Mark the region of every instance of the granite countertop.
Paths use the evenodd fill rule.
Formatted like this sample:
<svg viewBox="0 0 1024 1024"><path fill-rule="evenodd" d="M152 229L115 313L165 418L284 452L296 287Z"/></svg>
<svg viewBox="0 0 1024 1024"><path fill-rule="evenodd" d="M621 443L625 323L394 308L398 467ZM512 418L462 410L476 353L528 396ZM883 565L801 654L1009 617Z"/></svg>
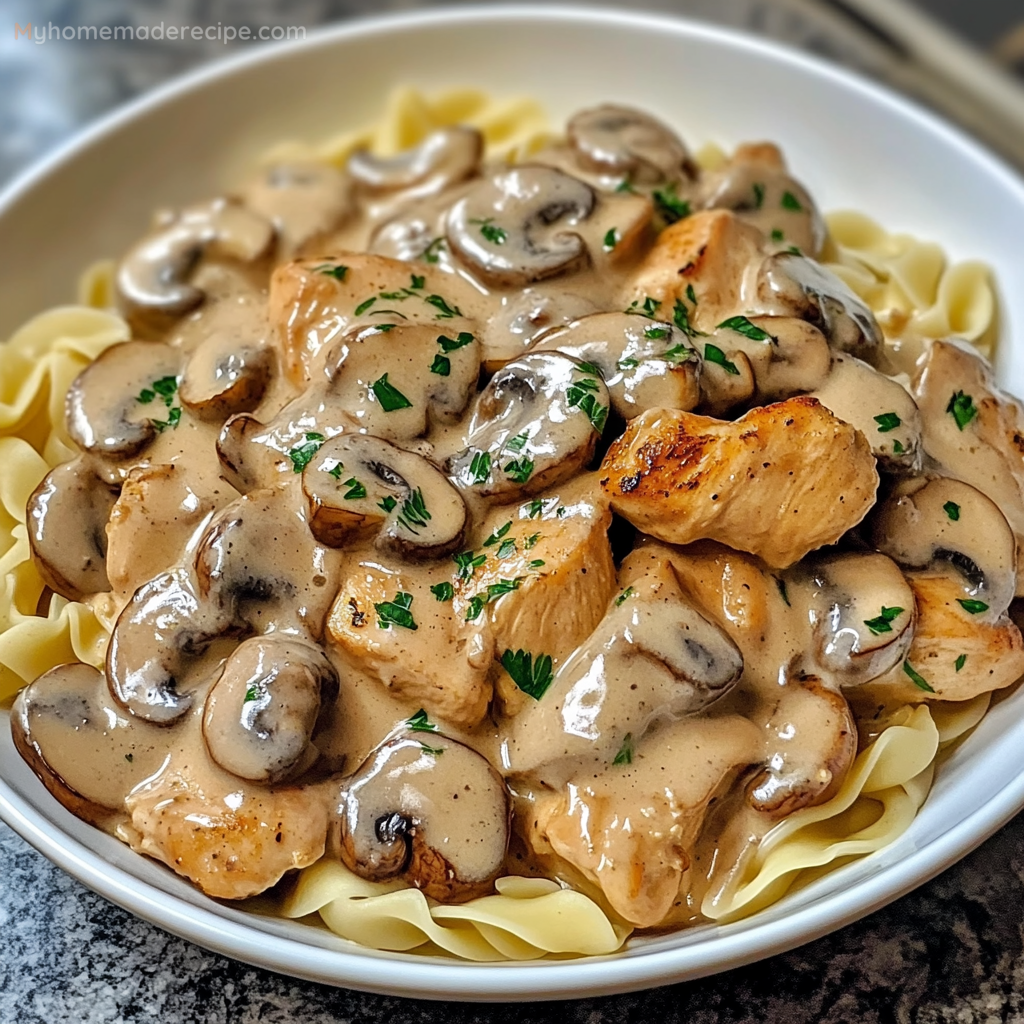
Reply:
<svg viewBox="0 0 1024 1024"><path fill-rule="evenodd" d="M556 1020L595 1024L650 1020L787 1024L807 1022L1024 1022L1024 818L1017 818L953 869L871 917L790 953L705 980L630 995L527 1006L447 1005L380 997L299 981L222 958L139 920L64 875L0 823L0 1024L75 1022L191 1024L365 1021L481 1021ZM320 24L371 9L376 12L424 6L414 0L183 0L0 0L0 183L95 115L186 68L226 52L220 43L38 46L12 45L10 21L67 24L154 23L165 17L181 23ZM815 16L803 0L651 0L645 7L688 11L724 22L744 25L881 74L868 34L843 34L831 18ZM1019 1L920 0L983 43L1022 17Z"/></svg>

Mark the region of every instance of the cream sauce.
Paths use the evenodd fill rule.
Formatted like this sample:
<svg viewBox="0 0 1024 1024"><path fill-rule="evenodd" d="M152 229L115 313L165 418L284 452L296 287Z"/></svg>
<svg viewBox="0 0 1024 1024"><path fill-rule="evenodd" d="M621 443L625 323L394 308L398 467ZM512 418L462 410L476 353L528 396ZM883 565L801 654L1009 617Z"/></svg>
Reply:
<svg viewBox="0 0 1024 1024"><path fill-rule="evenodd" d="M608 106L574 118L569 137L519 168L478 164L482 143L472 130L450 130L393 163L358 155L349 173L304 165L276 168L242 191L244 205L217 203L168 218L125 258L120 279L135 325L153 340L99 359L72 387L75 436L90 453L51 474L30 508L35 558L55 591L90 598L114 628L106 680L80 665L55 670L22 692L13 721L19 749L60 800L221 897L256 894L329 851L365 877L402 877L442 900L486 892L499 871L546 874L579 886L643 928L696 922L704 894L726 888L759 838L783 815L831 796L857 753L857 725L842 690L885 676L903 662L914 634L915 596L893 560L850 545L772 571L755 558L706 541L670 548L615 526L616 544L633 549L616 571L610 538L612 515L593 463L622 423L649 408L698 409L716 415L809 392L868 435L875 457L905 475L919 470L918 444L966 480L959 447L920 421L915 400L901 385L838 349L876 358L877 325L841 284L787 249L820 250L820 216L773 146L744 147L717 175L698 175L675 134L646 115ZM984 586L1007 600L1016 583L1005 537ZM78 526L51 511L71 504L85 487L93 514ZM771 504L748 513L771 529ZM930 367L915 392L930 399Z"/></svg>

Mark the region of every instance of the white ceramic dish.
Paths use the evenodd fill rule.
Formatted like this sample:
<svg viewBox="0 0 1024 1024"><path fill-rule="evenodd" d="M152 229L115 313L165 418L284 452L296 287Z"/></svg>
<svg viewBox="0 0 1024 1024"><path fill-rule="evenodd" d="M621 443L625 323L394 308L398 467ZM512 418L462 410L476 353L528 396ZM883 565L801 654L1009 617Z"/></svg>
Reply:
<svg viewBox="0 0 1024 1024"><path fill-rule="evenodd" d="M636 104L662 116L692 141L776 139L823 208L858 206L890 226L939 240L953 257L981 257L994 268L1001 287L1000 379L1018 394L1024 393L1024 349L1010 340L1024 325L1024 296L1019 249L1024 232L1024 186L1010 171L959 133L887 91L795 52L742 35L661 17L568 9L510 7L445 11L357 24L315 34L302 44L259 50L180 80L105 120L17 181L0 200L0 338L35 311L68 299L77 271L94 257L117 253L142 231L154 207L201 198L232 182L267 144L288 137L318 138L375 116L389 87L402 81L428 89L470 83L500 94L532 93L547 104L555 124L575 108L605 100ZM486 966L365 950L302 924L254 915L205 898L187 883L71 816L48 795L13 749L6 723L0 723L0 816L45 855L100 894L163 928L238 959L305 978L377 992L434 998L518 1000L613 993L710 974L797 946L873 911L943 870L987 837L1024 805L1024 691L997 705L939 774L934 790L909 832L890 848L836 872L747 921L632 942L618 955L577 961Z"/></svg>

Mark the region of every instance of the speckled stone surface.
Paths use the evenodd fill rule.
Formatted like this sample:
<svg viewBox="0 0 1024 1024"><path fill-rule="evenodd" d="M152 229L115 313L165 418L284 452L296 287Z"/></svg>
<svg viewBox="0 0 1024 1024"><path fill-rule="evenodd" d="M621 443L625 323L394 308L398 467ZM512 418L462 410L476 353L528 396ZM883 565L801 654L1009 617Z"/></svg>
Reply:
<svg viewBox="0 0 1024 1024"><path fill-rule="evenodd" d="M769 1024L1024 1021L1024 818L1018 818L954 868L914 893L850 927L793 952L713 978L634 995L512 1007L438 1004L373 996L297 981L225 959L146 924L80 886L0 824L0 1024L136 1024L210 1024L444 1021L448 1024L482 1021L556 1020L584 1024L686 1020L690 1024L765 1022ZM136 4L125 0L0 0L0 184L90 118L174 74L225 52L221 44L65 44L41 47L12 42L11 21L65 24L153 24L162 18L188 24L316 25L371 8L378 12L423 6L413 0L145 0ZM644 6L688 10L793 41L871 71L874 57L864 39L837 34L831 21L802 14L799 3L776 0L655 0ZM983 0L970 4L945 0L937 5L981 39L978 24L1004 26L1024 16L1019 0Z"/></svg>

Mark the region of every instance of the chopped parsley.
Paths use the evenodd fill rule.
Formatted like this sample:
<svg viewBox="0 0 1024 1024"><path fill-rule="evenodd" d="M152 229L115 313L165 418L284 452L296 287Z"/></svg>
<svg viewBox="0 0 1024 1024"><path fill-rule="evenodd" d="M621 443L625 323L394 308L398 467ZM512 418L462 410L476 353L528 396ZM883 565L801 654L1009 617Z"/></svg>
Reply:
<svg viewBox="0 0 1024 1024"><path fill-rule="evenodd" d="M632 586L628 586L615 600L615 606L619 607L627 600L636 593Z"/></svg>
<svg viewBox="0 0 1024 1024"><path fill-rule="evenodd" d="M781 229L777 228L772 228L770 235L771 239L776 242L780 242L784 240L784 233Z"/></svg>
<svg viewBox="0 0 1024 1024"><path fill-rule="evenodd" d="M537 654L535 663L532 654L522 649L515 652L507 648L501 658L501 663L519 689L536 700L540 700L550 686L554 679L552 658L545 654Z"/></svg>
<svg viewBox="0 0 1024 1024"><path fill-rule="evenodd" d="M474 339L474 335L468 332L460 332L455 340L441 334L437 339L437 343L441 346L444 353L448 354L472 343Z"/></svg>
<svg viewBox="0 0 1024 1024"><path fill-rule="evenodd" d="M536 559L529 562L529 568L536 570L542 567L546 564L544 560Z"/></svg>
<svg viewBox="0 0 1024 1024"><path fill-rule="evenodd" d="M798 198L791 191L785 191L781 199L781 207L788 210L798 212L802 212L804 208Z"/></svg>
<svg viewBox="0 0 1024 1024"><path fill-rule="evenodd" d="M755 209L761 209L763 206L765 195L765 187L763 183L755 182L752 187L754 194L754 203Z"/></svg>
<svg viewBox="0 0 1024 1024"><path fill-rule="evenodd" d="M487 218L471 218L468 223L480 226L480 234L488 241L496 245L503 245L507 240L507 232L502 228L493 223L494 219L492 216Z"/></svg>
<svg viewBox="0 0 1024 1024"><path fill-rule="evenodd" d="M989 609L989 605L981 601L973 599L956 599L963 609L974 616Z"/></svg>
<svg viewBox="0 0 1024 1024"><path fill-rule="evenodd" d="M633 300L630 305L625 311L627 313L641 315L653 319L657 311L662 304L660 300L658 300L646 295L642 303L638 300Z"/></svg>
<svg viewBox="0 0 1024 1024"><path fill-rule="evenodd" d="M304 441L292 447L288 452L288 456L292 463L294 473L301 473L314 457L325 440L324 435L314 432L306 432Z"/></svg>
<svg viewBox="0 0 1024 1024"><path fill-rule="evenodd" d="M885 433L890 431L901 425L901 418L894 412L888 412L873 417L878 426L877 427L878 432Z"/></svg>
<svg viewBox="0 0 1024 1024"><path fill-rule="evenodd" d="M612 226L605 234L603 240L603 246L604 250L609 252L613 250L620 240L618 229Z"/></svg>
<svg viewBox="0 0 1024 1024"><path fill-rule="evenodd" d="M952 501L948 501L944 503L943 508L946 513L948 518L953 521L958 521L960 517L960 506L956 503Z"/></svg>
<svg viewBox="0 0 1024 1024"><path fill-rule="evenodd" d="M740 375L740 371L733 362L727 359L723 350L708 342L705 346L704 357L705 361L719 365L728 373L734 375Z"/></svg>
<svg viewBox="0 0 1024 1024"><path fill-rule="evenodd" d="M391 624L412 630L419 629L410 610L413 600L413 596L407 593L399 592L393 601L388 601L373 604L378 616L378 627L382 629L390 629Z"/></svg>
<svg viewBox="0 0 1024 1024"><path fill-rule="evenodd" d="M436 747L432 747L425 743L421 742L420 747L423 753L431 756L438 757L444 754L444 748Z"/></svg>
<svg viewBox="0 0 1024 1024"><path fill-rule="evenodd" d="M356 306L354 312L354 316L360 316L371 308L377 302L377 296L373 296Z"/></svg>
<svg viewBox="0 0 1024 1024"><path fill-rule="evenodd" d="M966 395L962 390L956 392L952 395L946 408L946 412L952 414L958 427L962 431L969 422L974 419L978 411L972 400L972 396Z"/></svg>
<svg viewBox="0 0 1024 1024"><path fill-rule="evenodd" d="M601 369L594 363L586 361L581 361L578 365L581 370L589 374L590 374L604 378Z"/></svg>
<svg viewBox="0 0 1024 1024"><path fill-rule="evenodd" d="M485 547L493 546L508 534L512 526L512 521L510 520L501 527L493 532L483 543Z"/></svg>
<svg viewBox="0 0 1024 1024"><path fill-rule="evenodd" d="M675 183L662 190L655 190L651 193L656 210L667 225L675 223L690 215L691 209L689 202L678 196Z"/></svg>
<svg viewBox="0 0 1024 1024"><path fill-rule="evenodd" d="M524 456L516 460L512 460L504 466L504 471L510 480L516 483L523 484L527 482L532 474L534 469L534 462L526 456Z"/></svg>
<svg viewBox="0 0 1024 1024"><path fill-rule="evenodd" d="M313 268L313 272L331 277L338 281L343 281L349 268L345 265L324 263Z"/></svg>
<svg viewBox="0 0 1024 1024"><path fill-rule="evenodd" d="M470 599L468 603L465 617L465 621L472 621L479 617L482 612L486 602L485 598L479 594Z"/></svg>
<svg viewBox="0 0 1024 1024"><path fill-rule="evenodd" d="M159 396L168 410L167 420L150 420L153 426L159 433L170 428L176 428L180 421L182 413L180 406L174 406L174 399L178 389L178 381L176 376L166 376L152 382L151 386L143 389L135 398L139 403L149 405Z"/></svg>
<svg viewBox="0 0 1024 1024"><path fill-rule="evenodd" d="M521 452L529 439L529 434L525 430L518 434L505 443L504 447L509 450L517 453Z"/></svg>
<svg viewBox="0 0 1024 1024"><path fill-rule="evenodd" d="M628 177L619 182L614 191L617 193L625 193L638 194L636 189L633 186L629 178Z"/></svg>
<svg viewBox="0 0 1024 1024"><path fill-rule="evenodd" d="M612 763L616 766L632 764L634 752L634 743L631 733L627 733L623 739L621 746Z"/></svg>
<svg viewBox="0 0 1024 1024"><path fill-rule="evenodd" d="M397 521L412 533L418 533L417 527L425 527L428 521L432 518L425 504L420 488L415 488L402 504L401 510Z"/></svg>
<svg viewBox="0 0 1024 1024"><path fill-rule="evenodd" d="M541 537L541 533L537 532L524 539L524 550L529 550L533 548Z"/></svg>
<svg viewBox="0 0 1024 1024"><path fill-rule="evenodd" d="M744 316L738 314L717 325L718 329L729 329L749 339L756 341L775 341L774 337Z"/></svg>
<svg viewBox="0 0 1024 1024"><path fill-rule="evenodd" d="M906 451L903 445L898 439L893 439L893 453L897 455L902 454Z"/></svg>
<svg viewBox="0 0 1024 1024"><path fill-rule="evenodd" d="M439 254L443 249L445 243L443 237L439 236L432 240L420 255L421 259L430 264L437 264L439 261Z"/></svg>
<svg viewBox="0 0 1024 1024"><path fill-rule="evenodd" d="M864 624L868 627L872 634L877 635L893 632L891 624L898 616L904 612L904 609L900 607L890 607L882 606L880 615L870 620L864 620Z"/></svg>
<svg viewBox="0 0 1024 1024"><path fill-rule="evenodd" d="M585 378L571 384L566 390L566 400L569 406L578 408L587 415L594 430L599 434L603 431L608 416L608 408L599 404L594 393L600 390L600 386L597 381L589 378ZM532 473L532 462L530 468Z"/></svg>
<svg viewBox="0 0 1024 1024"><path fill-rule="evenodd" d="M499 559L507 558L516 553L516 542L514 538L508 538L502 542L495 556Z"/></svg>
<svg viewBox="0 0 1024 1024"><path fill-rule="evenodd" d="M471 483L481 483L485 481L489 478L491 470L491 458L490 453L482 451L477 451L472 458L469 471Z"/></svg>
<svg viewBox="0 0 1024 1024"><path fill-rule="evenodd" d="M451 365L450 359L446 356L439 353L434 356L433 361L429 369L431 373L446 377L450 375Z"/></svg>
<svg viewBox="0 0 1024 1024"><path fill-rule="evenodd" d="M392 512L397 506L398 502L392 495L387 495L378 502L378 507L386 513Z"/></svg>
<svg viewBox="0 0 1024 1024"><path fill-rule="evenodd" d="M539 517L542 513L544 503L543 499L532 499L526 507L528 516L531 519Z"/></svg>
<svg viewBox="0 0 1024 1024"><path fill-rule="evenodd" d="M686 290L686 295L691 304L696 307L698 304L698 300L692 283L688 283Z"/></svg>
<svg viewBox="0 0 1024 1024"><path fill-rule="evenodd" d="M449 582L445 581L431 586L430 591L435 597L437 601L441 602L453 600L454 595L454 586Z"/></svg>
<svg viewBox="0 0 1024 1024"><path fill-rule="evenodd" d="M670 334L670 329L666 326L659 326L652 324L645 327L643 331L644 337L650 340L663 340L668 338Z"/></svg>
<svg viewBox="0 0 1024 1024"><path fill-rule="evenodd" d="M459 578L465 580L469 580L473 575L476 569L485 564L487 555L483 554L477 555L471 550L452 555L453 560L456 564L459 570Z"/></svg>
<svg viewBox="0 0 1024 1024"><path fill-rule="evenodd" d="M385 412L391 412L412 407L411 401L388 381L388 374L384 373L378 380L373 382L370 386L377 400Z"/></svg>
<svg viewBox="0 0 1024 1024"><path fill-rule="evenodd" d="M926 692L935 693L934 688L910 665L909 661L904 661L903 666L904 671L915 685Z"/></svg>
<svg viewBox="0 0 1024 1024"><path fill-rule="evenodd" d="M616 365L618 369L625 370L635 368L639 366L639 361L636 359L631 357L627 357L619 360Z"/></svg>
<svg viewBox="0 0 1024 1024"><path fill-rule="evenodd" d="M348 500L355 500L367 498L367 492L365 487L356 477L351 477L343 483L349 490L343 495L343 499Z"/></svg>
<svg viewBox="0 0 1024 1024"><path fill-rule="evenodd" d="M344 468L342 462L338 462L329 470L327 470L328 474L336 480L340 481L341 474Z"/></svg>
<svg viewBox="0 0 1024 1024"><path fill-rule="evenodd" d="M162 433L164 430L176 428L180 421L182 413L181 406L176 406L169 409L167 420L152 420L151 423L157 431Z"/></svg>
<svg viewBox="0 0 1024 1024"><path fill-rule="evenodd" d="M438 731L438 726L430 722L427 713L422 707L412 717L407 720L406 725L411 731L432 732Z"/></svg>
<svg viewBox="0 0 1024 1024"><path fill-rule="evenodd" d="M775 580L777 588L782 599L787 606L791 608L791 603L788 595L786 581L780 577L773 577Z"/></svg>
<svg viewBox="0 0 1024 1024"><path fill-rule="evenodd" d="M501 579L495 583L487 585L485 594L475 596L470 599L465 617L466 621L472 621L478 618L485 606L497 600L504 595L518 590L524 577L517 577L513 579Z"/></svg>
<svg viewBox="0 0 1024 1024"><path fill-rule="evenodd" d="M689 312L684 304L678 299L676 299L673 310L673 318L675 325L689 337L706 336L705 333L698 330L692 326L689 317Z"/></svg>
<svg viewBox="0 0 1024 1024"><path fill-rule="evenodd" d="M962 669L967 659L967 654L962 654L957 657L955 664L955 671L958 672Z"/></svg>
<svg viewBox="0 0 1024 1024"><path fill-rule="evenodd" d="M424 301L438 310L437 319L453 318L457 316L462 316L461 310L456 306L451 306L444 298L439 295L434 294L426 297Z"/></svg>
<svg viewBox="0 0 1024 1024"><path fill-rule="evenodd" d="M244 699L244 703L249 703L257 700L260 698L261 694L260 688L255 684L250 684L246 690Z"/></svg>

